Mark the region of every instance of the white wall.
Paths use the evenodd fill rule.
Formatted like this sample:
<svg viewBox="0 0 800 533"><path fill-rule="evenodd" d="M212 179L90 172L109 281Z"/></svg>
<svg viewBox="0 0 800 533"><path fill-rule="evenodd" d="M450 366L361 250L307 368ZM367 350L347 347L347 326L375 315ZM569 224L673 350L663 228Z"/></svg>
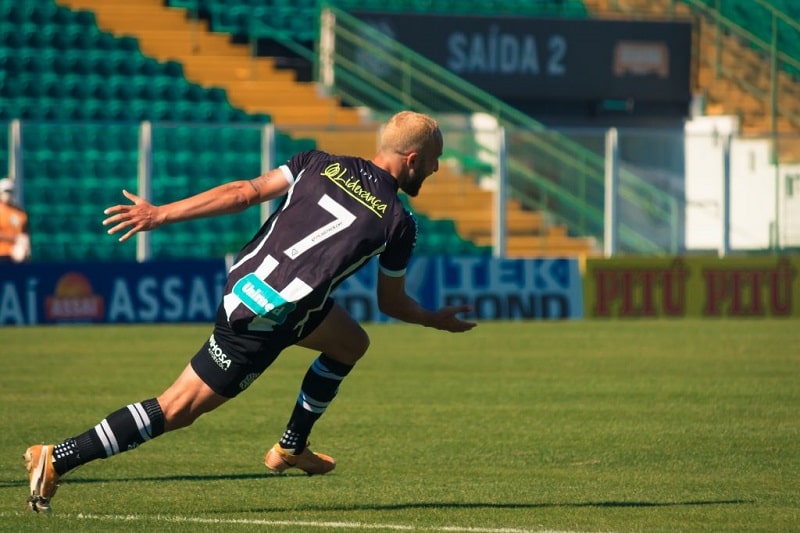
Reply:
<svg viewBox="0 0 800 533"><path fill-rule="evenodd" d="M721 250L723 242L723 215L724 139L730 133L738 129L738 123L734 117L697 117L686 123L685 131L685 159L686 163L685 190L686 209L685 230L685 244L688 250Z"/></svg>
<svg viewBox="0 0 800 533"><path fill-rule="evenodd" d="M768 249L774 245L772 230L776 217L776 168L771 161L771 142L767 139L737 138L738 120L734 117L705 117L693 118L685 127L686 180L685 185L686 213L686 245L688 250L724 250L724 152L725 138L733 133L730 148L730 247L732 251ZM781 165L777 168L779 232L780 246L800 246L800 165ZM787 183L794 180L794 194L789 196Z"/></svg>

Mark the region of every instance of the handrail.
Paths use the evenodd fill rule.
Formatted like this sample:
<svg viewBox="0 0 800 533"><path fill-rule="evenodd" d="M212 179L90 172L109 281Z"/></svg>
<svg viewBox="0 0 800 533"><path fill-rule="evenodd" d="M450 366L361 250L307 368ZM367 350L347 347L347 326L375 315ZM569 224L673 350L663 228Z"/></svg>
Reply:
<svg viewBox="0 0 800 533"><path fill-rule="evenodd" d="M443 108L462 113L487 113L493 115L501 126L525 133L516 139L525 143L524 152L534 154L553 162L562 178L574 183L583 183L582 187L604 188L605 158L557 131L549 129L543 124L397 42L374 28L334 6L324 4L323 11L336 18L335 34L342 40L335 50L335 82L328 87L349 104L370 106L372 98L379 98L381 105L388 109L397 110L411 106L420 111L439 113ZM672 204L670 196L625 168L620 171L621 196L666 224L672 223L673 212L660 206ZM394 78L387 82L368 67L353 60L338 48L363 48L367 42L370 58L393 69ZM575 187L560 185L550 175L548 191L553 198L566 205L580 217L589 218L586 213L591 206L586 198L578 208L570 199ZM535 170L517 160L512 150L510 170L512 185L515 180L530 180ZM621 230L628 248L639 251L642 243L651 241L637 227ZM592 235L602 240L602 229ZM651 242L648 250L658 246ZM654 205L652 198L660 199Z"/></svg>
<svg viewBox="0 0 800 533"><path fill-rule="evenodd" d="M675 4L681 3L687 6L697 15L708 17L719 28L739 38L754 48L756 52L762 53L784 65L783 71L789 75L800 76L800 60L780 49L776 43L770 43L723 14L710 0L671 0L670 12L674 13ZM712 59L704 58L700 59L714 68L716 72L738 84L742 89L751 95L762 100L768 97L772 111L772 126L774 134L776 116L779 114L796 126L800 127L800 113L780 104L777 94L779 90L776 71L770 81L770 86L765 90L742 78L720 64L720 58ZM755 4L768 12L773 21L773 39L777 40L778 30L777 21L784 23L796 33L800 43L800 23L767 0L750 0ZM612 10L620 13L633 14L637 13L636 8L624 8L614 0L609 4ZM721 7L723 5L729 6L733 4L733 0L717 0L716 5ZM790 72L787 66L792 68L795 72ZM751 7L750 12L754 13Z"/></svg>
<svg viewBox="0 0 800 533"><path fill-rule="evenodd" d="M337 55L337 77L359 87L362 94L344 90L341 85L332 87L345 103L373 107L376 103L385 109L413 108L431 113L441 112L440 106L425 103L435 94L438 103L465 113L490 113L503 127L512 127L527 133L520 137L531 151L553 160L561 173L574 173L568 178L579 184L577 188L583 190L604 185L605 162L603 157L560 133L546 128L542 123L519 111L391 39L379 31L323 0L322 10L334 13L337 18L346 22L345 28L337 24L337 35L356 44L367 38L379 44L370 50L377 57L404 70L402 83L399 88L385 81L342 55ZM515 160L511 152L510 180L536 181L539 187L566 209L576 212L577 222L571 220L569 214L551 206L534 206L549 211L570 226L587 229L580 221L589 219L592 206L586 198L576 202L569 187L557 183L553 176L544 178L533 169ZM670 224L674 212L659 209L659 204L670 204L673 200L662 191L622 167L620 171L620 196ZM294 39L291 32L271 26L259 17L252 17L247 30L253 46L259 37L267 37L280 42L299 56L318 66L319 53ZM621 223L621 238L637 250L650 240L633 228L627 228ZM412 87L425 87L425 102L417 98ZM196 0L172 0L191 8ZM531 206L530 200L522 196L523 205ZM603 230L601 226L593 236L600 238ZM651 202L652 198L662 198L662 202ZM347 26L354 27L356 31L348 31ZM465 155L464 160L475 159ZM548 135L538 135L547 130Z"/></svg>
<svg viewBox="0 0 800 533"><path fill-rule="evenodd" d="M800 71L800 61L779 48L777 43L778 35L777 20L784 23L797 34L797 41L800 42L800 24L782 11L764 0L752 0L755 4L769 12L773 22L772 37L775 42L769 43L759 36L722 14L720 10L709 5L701 0L680 0L698 13L711 19L715 25L736 36L754 48L757 53L765 54L774 62L783 65L782 70L787 74L797 75ZM771 112L771 129L775 134L777 116L781 115L794 125L800 128L800 113L786 106L781 104L778 94L780 90L779 75L777 71L773 72L766 90L751 83L722 66L717 56L715 70L736 83L748 93L762 100L769 96ZM788 66L794 69L793 73L789 72Z"/></svg>
<svg viewBox="0 0 800 533"><path fill-rule="evenodd" d="M762 7L766 9L775 17L779 18L784 22L791 26L800 33L800 23L799 23L784 12L771 4L765 0L753 0Z"/></svg>
<svg viewBox="0 0 800 533"><path fill-rule="evenodd" d="M724 15L718 10L706 4L700 0L681 0L686 4L699 11L703 14L713 19L715 23L727 30L744 38L749 44L754 45L766 52L771 53L772 49L772 45L750 31ZM763 3L763 0L752 0L769 9L773 17L776 17L787 23L800 33L800 24L790 18L783 12L768 4ZM800 61L778 49L775 51L777 57L780 61L793 67L800 71Z"/></svg>

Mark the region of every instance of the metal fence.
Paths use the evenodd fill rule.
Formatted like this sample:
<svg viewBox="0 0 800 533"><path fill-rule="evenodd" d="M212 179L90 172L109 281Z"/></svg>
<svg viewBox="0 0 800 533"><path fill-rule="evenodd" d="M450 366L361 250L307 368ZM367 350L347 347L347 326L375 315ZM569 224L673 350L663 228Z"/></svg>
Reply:
<svg viewBox="0 0 800 533"><path fill-rule="evenodd" d="M719 253L780 251L800 248L800 137L744 137L736 134L733 120L704 118L690 122L684 131L649 129L580 129L556 131L500 127L483 115L438 115L447 143L440 171L409 204L427 222L424 230L455 234L456 248L427 247L429 251L448 253L490 253L498 256L587 255L663 255L709 252ZM125 201L120 192L124 188L162 204L229 180L251 178L287 159L292 153L312 147L369 158L374 154L378 120L364 128L275 130L273 126L237 125L143 124L12 122L0 128L9 150L0 154L17 184L18 200L30 214L34 261L208 257L235 253L264 219L267 209L170 226L140 237L139 245L121 245L102 228L103 208ZM601 184L558 166L554 160L529 153L530 137L564 137L601 162L604 178ZM623 184L627 173L635 174L644 184L631 202ZM543 177L536 181L517 180L508 165L512 161L527 173ZM588 239L594 244L582 250L556 247L572 239ZM535 197L537 209L526 208L522 196ZM627 233L625 228L635 228L642 241Z"/></svg>

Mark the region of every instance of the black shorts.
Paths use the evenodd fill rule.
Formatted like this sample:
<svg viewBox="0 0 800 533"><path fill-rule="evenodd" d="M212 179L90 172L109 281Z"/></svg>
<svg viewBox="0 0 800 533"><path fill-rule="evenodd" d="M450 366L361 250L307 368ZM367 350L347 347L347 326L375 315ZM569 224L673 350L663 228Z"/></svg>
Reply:
<svg viewBox="0 0 800 533"><path fill-rule="evenodd" d="M303 334L297 335L296 331L288 328L267 332L261 331L233 330L228 324L226 315L222 305L218 310L215 326L211 336L191 360L191 366L201 379L216 393L229 398L233 398L243 391L266 370L284 349L297 343L313 331L325 318L333 306L333 300L328 299L320 310L311 315L303 328Z"/></svg>

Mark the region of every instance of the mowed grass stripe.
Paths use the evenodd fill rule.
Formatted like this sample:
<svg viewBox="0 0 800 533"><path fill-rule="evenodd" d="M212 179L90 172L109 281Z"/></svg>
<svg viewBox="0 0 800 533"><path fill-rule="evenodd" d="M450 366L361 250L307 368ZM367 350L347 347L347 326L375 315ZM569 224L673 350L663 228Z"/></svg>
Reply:
<svg viewBox="0 0 800 533"><path fill-rule="evenodd" d="M482 323L475 331L458 336L401 324L367 325L373 344L312 434L312 446L337 458L337 470L329 476L267 476L262 456L281 434L306 369L316 353L291 348L240 398L201 418L193 427L154 440L134 452L89 464L69 474L53 502L55 514L47 523L21 512L28 487L20 456L29 443L63 439L88 429L115 408L156 395L169 385L211 331L204 325L116 326L1 328L4 370L0 379L0 510L2 531L80 529L76 516L159 516L192 518L198 522L169 522L169 531L262 531L266 526L246 521L297 522L281 529L303 531L302 523L409 525L420 530L445 527L569 531L795 531L800 519L800 416L800 330L794 321L626 321ZM114 523L113 530L137 530L143 523Z"/></svg>

